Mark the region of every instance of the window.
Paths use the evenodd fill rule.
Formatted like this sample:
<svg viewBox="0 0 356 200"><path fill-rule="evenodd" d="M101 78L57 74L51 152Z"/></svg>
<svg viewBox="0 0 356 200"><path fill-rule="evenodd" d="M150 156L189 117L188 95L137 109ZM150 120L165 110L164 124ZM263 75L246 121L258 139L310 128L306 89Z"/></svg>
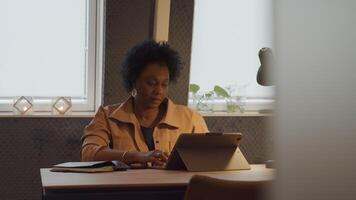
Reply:
<svg viewBox="0 0 356 200"><path fill-rule="evenodd" d="M20 96L28 96L33 98L34 111L50 111L53 98L61 96L71 97L73 106L73 112L94 112L99 99L100 89L100 76L101 58L102 14L100 1L92 0L55 0L51 1L45 0L21 0L17 1L9 0L1 0L0 5L0 24L1 28L0 39L0 111L5 112L12 111L13 99Z"/></svg>
<svg viewBox="0 0 356 200"><path fill-rule="evenodd" d="M212 0L195 0L192 48L190 82L200 86L200 91L211 91L217 85L230 88L233 95L245 97L240 101L249 109L253 110L270 109L273 102L274 92L274 87L259 86L256 80L256 76L260 63L258 55L259 50L264 47L270 47L273 51L273 25L272 0L224 0L220 1ZM190 105L193 100L190 97ZM214 104L220 103L215 101Z"/></svg>

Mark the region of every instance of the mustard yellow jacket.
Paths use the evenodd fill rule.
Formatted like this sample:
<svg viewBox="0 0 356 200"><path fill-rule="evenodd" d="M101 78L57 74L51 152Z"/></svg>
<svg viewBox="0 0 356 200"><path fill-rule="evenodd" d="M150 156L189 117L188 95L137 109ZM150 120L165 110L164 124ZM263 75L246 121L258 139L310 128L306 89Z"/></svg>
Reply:
<svg viewBox="0 0 356 200"><path fill-rule="evenodd" d="M131 97L128 100L120 104L111 105L104 107L100 107L92 121L86 127L82 138L81 157L83 161L88 161L93 160L96 153L103 147L109 147L118 150L134 150L143 152L148 151L139 123L133 111L133 102ZM163 102L167 104L167 108L166 113L162 120L156 126L153 133L153 139L155 144L155 148L164 152L170 153L180 134L185 133L204 133L209 131L204 120L201 115L185 106L175 104L168 98Z"/></svg>

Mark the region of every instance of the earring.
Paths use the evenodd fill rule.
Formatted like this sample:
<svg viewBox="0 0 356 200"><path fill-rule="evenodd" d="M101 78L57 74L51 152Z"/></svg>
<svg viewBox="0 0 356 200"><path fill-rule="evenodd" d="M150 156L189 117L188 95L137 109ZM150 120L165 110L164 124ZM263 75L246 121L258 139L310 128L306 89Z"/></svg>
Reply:
<svg viewBox="0 0 356 200"><path fill-rule="evenodd" d="M134 87L131 92L131 96L134 97L137 95L137 91Z"/></svg>

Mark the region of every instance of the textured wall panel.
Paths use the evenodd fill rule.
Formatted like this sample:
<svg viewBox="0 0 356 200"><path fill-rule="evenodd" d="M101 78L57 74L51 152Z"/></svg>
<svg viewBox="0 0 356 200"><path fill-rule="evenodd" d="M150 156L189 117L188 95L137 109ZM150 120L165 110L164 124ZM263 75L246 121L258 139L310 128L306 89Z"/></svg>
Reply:
<svg viewBox="0 0 356 200"><path fill-rule="evenodd" d="M154 8L154 0L107 0L106 5L106 16L105 51L105 67L104 90L104 104L106 105L121 102L127 99L128 94L124 89L120 73L120 66L127 51L129 49L136 44L148 39L152 39Z"/></svg>
<svg viewBox="0 0 356 200"><path fill-rule="evenodd" d="M176 103L186 105L188 98L189 83L190 63L191 48L192 34L193 16L194 6L194 0L172 0L171 3L170 24L169 37L169 44L178 51L182 59L183 63L183 69L181 73L181 77L176 84L172 84L170 87L169 95Z"/></svg>
<svg viewBox="0 0 356 200"><path fill-rule="evenodd" d="M245 156L247 160L251 163L264 163L268 159L272 159L268 156L272 154L272 136L267 126L270 121L270 117L204 117L210 131L213 132L227 132L225 133L239 132L243 134L241 144L241 149Z"/></svg>
<svg viewBox="0 0 356 200"><path fill-rule="evenodd" d="M54 164L69 161L79 161L80 157L79 151L81 145L80 138L83 132L84 126L89 123L90 119L41 119L19 118L11 119L0 119L1 150L0 153L1 162L0 169L0 199L40 199L41 195L41 187L39 169L45 167L49 167Z"/></svg>

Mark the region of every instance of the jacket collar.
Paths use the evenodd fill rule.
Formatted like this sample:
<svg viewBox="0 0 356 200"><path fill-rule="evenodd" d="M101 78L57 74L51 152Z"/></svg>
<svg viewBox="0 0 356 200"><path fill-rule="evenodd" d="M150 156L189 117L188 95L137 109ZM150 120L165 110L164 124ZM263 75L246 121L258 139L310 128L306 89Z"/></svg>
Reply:
<svg viewBox="0 0 356 200"><path fill-rule="evenodd" d="M118 120L122 122L134 124L138 123L137 119L134 113L133 106L133 97L130 97L124 102L116 109L110 114L109 118L112 118ZM183 124L182 123L181 119L177 117L177 113L179 113L178 105L174 104L168 97L163 101L162 105L163 104L167 107L165 116L163 118L159 124L166 124L177 128L181 126Z"/></svg>
<svg viewBox="0 0 356 200"><path fill-rule="evenodd" d="M134 123L136 119L133 109L133 97L129 97L125 102L121 103L119 107L114 110L109 116L109 118L112 118L118 120L122 122L129 123Z"/></svg>
<svg viewBox="0 0 356 200"><path fill-rule="evenodd" d="M173 101L168 98L165 98L167 99L163 102L165 103L167 107L165 116L163 118L159 124L166 124L173 127L178 128L182 126L182 120L179 116L178 114L180 113L179 109L179 105L174 104Z"/></svg>

